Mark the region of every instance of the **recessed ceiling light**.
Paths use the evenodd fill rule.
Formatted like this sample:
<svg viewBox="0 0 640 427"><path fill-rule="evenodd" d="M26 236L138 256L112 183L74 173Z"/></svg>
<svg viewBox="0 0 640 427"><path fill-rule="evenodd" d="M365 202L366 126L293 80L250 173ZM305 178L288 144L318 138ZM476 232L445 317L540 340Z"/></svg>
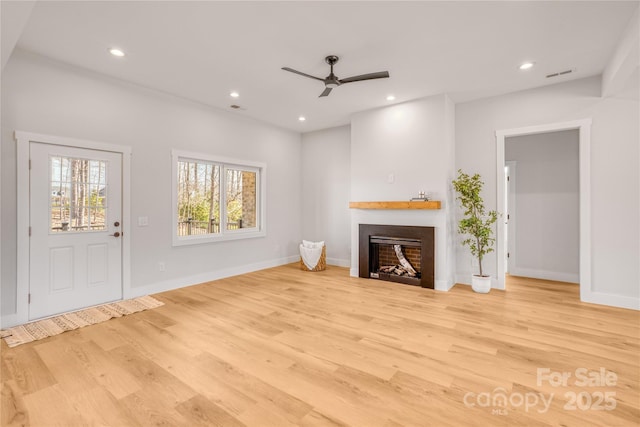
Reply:
<svg viewBox="0 0 640 427"><path fill-rule="evenodd" d="M239 97L239 93L235 91L232 91L230 94L230 96L234 98L238 98Z"/></svg>
<svg viewBox="0 0 640 427"><path fill-rule="evenodd" d="M125 53L121 50L117 48L110 48L109 51L112 55L117 57L121 57L125 56Z"/></svg>
<svg viewBox="0 0 640 427"><path fill-rule="evenodd" d="M393 95L388 95L386 98L387 101L391 101L395 100L395 96Z"/></svg>
<svg viewBox="0 0 640 427"><path fill-rule="evenodd" d="M301 123L302 122L306 121L306 118L303 116L299 116L298 119Z"/></svg>
<svg viewBox="0 0 640 427"><path fill-rule="evenodd" d="M519 67L520 70L526 70L532 68L534 64L533 62L526 62L522 64Z"/></svg>

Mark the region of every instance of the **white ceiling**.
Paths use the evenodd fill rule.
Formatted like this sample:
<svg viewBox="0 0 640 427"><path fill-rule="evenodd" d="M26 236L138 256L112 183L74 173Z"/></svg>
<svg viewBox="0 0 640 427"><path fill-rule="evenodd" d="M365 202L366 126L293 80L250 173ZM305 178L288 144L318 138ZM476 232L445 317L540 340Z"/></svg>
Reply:
<svg viewBox="0 0 640 427"><path fill-rule="evenodd" d="M352 113L391 104L385 96L395 94L395 103L447 92L456 103L602 73L638 2L632 1L472 2L255 2L177 1L105 2L85 1L67 2L37 2L16 47L81 67L226 110L234 103L243 107L235 112L296 131L306 132L348 123ZM329 97L318 98L324 88L323 83L281 70L284 65L323 78L329 71L323 57L333 53L341 58L334 71L340 78L388 69L391 78L346 84L334 90ZM125 58L113 58L106 50L115 45L128 53ZM544 75L573 68L577 72L548 80ZM535 67L525 73L516 67L525 60L535 61ZM229 98L231 89L241 93L238 99ZM296 118L303 114L308 120L301 124Z"/></svg>

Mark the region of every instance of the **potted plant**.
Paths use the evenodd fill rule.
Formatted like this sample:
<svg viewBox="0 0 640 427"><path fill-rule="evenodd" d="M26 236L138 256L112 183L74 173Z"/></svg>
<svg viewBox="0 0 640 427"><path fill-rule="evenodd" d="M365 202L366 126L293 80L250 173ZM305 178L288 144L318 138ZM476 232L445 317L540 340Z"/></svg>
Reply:
<svg viewBox="0 0 640 427"><path fill-rule="evenodd" d="M472 276L472 289L477 292L488 293L491 287L491 276L483 274L482 262L485 255L493 251L494 242L492 226L497 221L497 211L485 212L484 202L481 193L483 183L479 174L469 175L458 169L458 177L452 183L464 211L464 217L458 222L458 232L467 236L461 244L469 246L472 255L478 260L479 274Z"/></svg>

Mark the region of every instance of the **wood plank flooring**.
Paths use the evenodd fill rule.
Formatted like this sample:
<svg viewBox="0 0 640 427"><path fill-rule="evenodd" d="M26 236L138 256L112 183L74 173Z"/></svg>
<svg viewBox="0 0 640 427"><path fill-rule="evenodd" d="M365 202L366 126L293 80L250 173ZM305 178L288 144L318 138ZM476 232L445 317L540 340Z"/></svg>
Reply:
<svg viewBox="0 0 640 427"><path fill-rule="evenodd" d="M294 264L154 295L166 305L14 348L1 344L2 426L360 426L637 426L640 420L640 312L581 303L577 285L510 277L507 291L481 295L460 284L447 293L392 283L348 277L348 269L329 266L325 272L303 272ZM608 384L600 380L600 368L609 373ZM568 375L565 384L552 382ZM594 377L588 385L582 377Z"/></svg>

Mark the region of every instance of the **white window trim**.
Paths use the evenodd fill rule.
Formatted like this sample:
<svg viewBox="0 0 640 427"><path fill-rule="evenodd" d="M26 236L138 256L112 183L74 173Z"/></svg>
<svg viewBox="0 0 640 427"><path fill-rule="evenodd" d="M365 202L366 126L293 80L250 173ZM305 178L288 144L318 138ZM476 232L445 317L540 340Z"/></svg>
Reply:
<svg viewBox="0 0 640 427"><path fill-rule="evenodd" d="M173 149L171 153L172 161L172 180L171 201L172 223L171 229L173 246L179 246L227 241L262 237L266 237L266 173L267 167L265 163L249 161L178 150ZM221 166L221 192L220 233L212 234L188 236L178 236L177 229L178 218L177 205L177 190L178 162L185 160L202 161L214 163ZM243 170L256 172L256 184L257 210L256 215L257 227L234 230L226 230L221 224L226 224L225 183L226 171L229 167Z"/></svg>

